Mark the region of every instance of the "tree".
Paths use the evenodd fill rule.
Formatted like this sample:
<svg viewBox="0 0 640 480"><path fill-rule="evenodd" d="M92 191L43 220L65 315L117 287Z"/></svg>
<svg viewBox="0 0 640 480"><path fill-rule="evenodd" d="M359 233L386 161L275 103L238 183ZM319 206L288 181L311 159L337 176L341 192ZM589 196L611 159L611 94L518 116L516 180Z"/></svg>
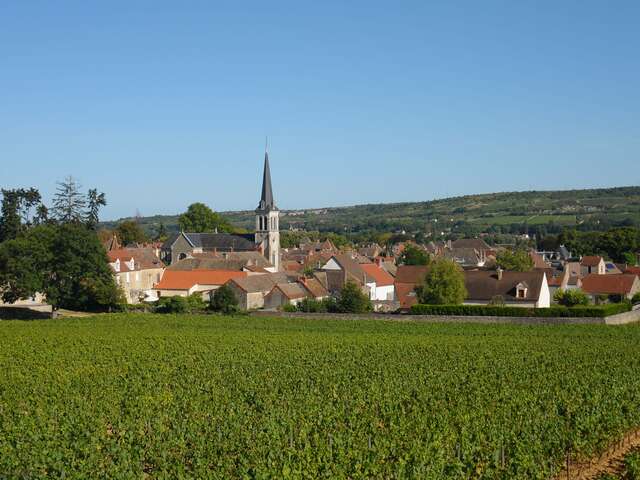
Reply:
<svg viewBox="0 0 640 480"><path fill-rule="evenodd" d="M104 193L98 193L97 189L90 189L88 193L87 209L86 214L86 222L89 227L94 230L96 229L99 222L99 211L101 207L106 206L106 198Z"/></svg>
<svg viewBox="0 0 640 480"><path fill-rule="evenodd" d="M580 305L589 305L589 299L587 295L583 292L579 290L573 289L568 290L558 289L554 294L554 301L559 304L569 307L572 307Z"/></svg>
<svg viewBox="0 0 640 480"><path fill-rule="evenodd" d="M55 309L64 308L93 311L111 309L124 301L122 293L115 283L106 254L95 233L83 224L45 225L32 228L19 238L5 242L0 247L0 282L3 286L3 300L9 302L32 297L37 293L45 294L46 299Z"/></svg>
<svg viewBox="0 0 640 480"><path fill-rule="evenodd" d="M81 223L85 217L84 212L86 202L83 196L80 192L80 184L71 176L67 176L64 181L58 183L57 192L54 197L52 213L57 220L62 223Z"/></svg>
<svg viewBox="0 0 640 480"><path fill-rule="evenodd" d="M217 312L228 314L234 313L238 311L238 305L239 303L232 289L227 285L223 285L215 291L211 299L211 309Z"/></svg>
<svg viewBox="0 0 640 480"><path fill-rule="evenodd" d="M155 241L164 242L168 237L168 233L164 224L164 223L161 222L158 227L156 232L154 238Z"/></svg>
<svg viewBox="0 0 640 480"><path fill-rule="evenodd" d="M203 203L193 203L188 208L186 212L180 216L178 221L181 230L187 232L201 232L199 233L219 231L220 232L229 232L233 231L233 227L221 216L215 212Z"/></svg>
<svg viewBox="0 0 640 480"><path fill-rule="evenodd" d="M0 222L0 242L16 238L20 234L34 223L37 223L38 211L45 207L41 203L41 197L39 191L34 188L27 189L1 190L2 196L2 202ZM32 209L36 206L36 217L32 218Z"/></svg>
<svg viewBox="0 0 640 480"><path fill-rule="evenodd" d="M525 272L533 269L534 265L533 260L527 251L523 250L509 251L511 250L505 250L498 253L496 259L497 265L504 270L509 271Z"/></svg>
<svg viewBox="0 0 640 480"><path fill-rule="evenodd" d="M369 298L355 282L348 280L341 290L337 303L337 310L341 313L364 313L372 310L371 302Z"/></svg>
<svg viewBox="0 0 640 480"><path fill-rule="evenodd" d="M139 243L146 243L148 239L146 235L139 225L139 224L132 220L125 220L118 225L115 232L120 241L123 246Z"/></svg>
<svg viewBox="0 0 640 480"><path fill-rule="evenodd" d="M418 296L421 303L434 304L448 304L453 305L462 303L467 295L463 273L460 267L454 262L445 258L434 261L426 276L424 284L418 291Z"/></svg>
<svg viewBox="0 0 640 480"><path fill-rule="evenodd" d="M430 256L426 251L419 247L415 245L411 244L407 244L404 249L398 260L398 263L404 265L428 265L430 262Z"/></svg>

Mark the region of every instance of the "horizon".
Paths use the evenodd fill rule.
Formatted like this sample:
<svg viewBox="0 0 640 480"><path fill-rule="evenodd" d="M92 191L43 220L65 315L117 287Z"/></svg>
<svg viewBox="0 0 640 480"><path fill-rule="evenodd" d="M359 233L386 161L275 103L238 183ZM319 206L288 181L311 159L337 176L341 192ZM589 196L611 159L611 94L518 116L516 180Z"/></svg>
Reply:
<svg viewBox="0 0 640 480"><path fill-rule="evenodd" d="M386 202L351 204L326 206L293 208L279 208L280 211L308 211L328 209L334 209L349 208L365 206L390 205L437 202L466 197L521 193L531 193L535 192L548 193L593 190L623 189L626 188L640 188L640 185L622 185L618 186L607 186L591 188L574 188L559 190L550 190L540 189L513 191L503 191L471 193L447 197L440 197L427 200L412 200L400 202ZM166 217L177 217L184 213L188 206L185 206L184 210L176 213L148 214L142 214L140 218L148 218L157 216ZM101 223L112 223L124 220L134 219L135 215L100 220ZM254 212L255 209L251 209L215 211L218 213L223 214Z"/></svg>
<svg viewBox="0 0 640 480"><path fill-rule="evenodd" d="M597 2L514 4L498 2L431 5L411 1L390 7L382 2L303 4L292 2L215 5L197 1L186 7L165 2L131 4L117 1L104 6L66 2L39 5L17 2L0 6L0 50L5 60L0 85L0 175L2 188L37 187L48 204L58 182L71 173L86 189L96 187L108 197L103 218L177 214L198 201L220 212L253 210L259 198L264 138L268 136L275 200L282 210L300 210L359 205L417 202L484 193L608 188L612 185L640 185L640 93L640 66L634 60L640 37L635 21L640 13L640 4L623 0L614 9Z"/></svg>

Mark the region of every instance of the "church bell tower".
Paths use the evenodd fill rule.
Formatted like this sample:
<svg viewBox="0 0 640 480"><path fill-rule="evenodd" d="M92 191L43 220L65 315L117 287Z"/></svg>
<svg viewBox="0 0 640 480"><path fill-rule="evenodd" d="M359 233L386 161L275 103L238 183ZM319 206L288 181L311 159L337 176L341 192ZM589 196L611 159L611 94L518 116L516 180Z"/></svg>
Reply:
<svg viewBox="0 0 640 480"><path fill-rule="evenodd" d="M264 167L261 198L258 206L255 211L256 215L256 226L255 241L257 246L262 248L263 254L274 267L276 271L280 271L280 246L279 223L279 211L274 202L269 164L268 153L265 149Z"/></svg>

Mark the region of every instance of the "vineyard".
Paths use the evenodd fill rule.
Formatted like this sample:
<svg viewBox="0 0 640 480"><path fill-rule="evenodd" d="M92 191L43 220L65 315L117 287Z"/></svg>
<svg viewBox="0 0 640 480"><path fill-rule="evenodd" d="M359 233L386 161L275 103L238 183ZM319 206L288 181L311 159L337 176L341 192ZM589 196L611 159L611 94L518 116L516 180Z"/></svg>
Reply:
<svg viewBox="0 0 640 480"><path fill-rule="evenodd" d="M640 326L532 326L431 324L407 322L314 320L200 316L108 315L93 318L27 322L0 321L0 478L314 478L551 479L570 458L591 457L640 423Z"/></svg>

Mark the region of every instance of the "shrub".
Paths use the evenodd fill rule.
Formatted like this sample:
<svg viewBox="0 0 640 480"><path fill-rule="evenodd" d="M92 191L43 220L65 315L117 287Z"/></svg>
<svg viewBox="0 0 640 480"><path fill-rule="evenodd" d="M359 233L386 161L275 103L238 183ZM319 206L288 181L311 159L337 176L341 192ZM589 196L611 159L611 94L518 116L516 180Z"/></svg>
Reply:
<svg viewBox="0 0 640 480"><path fill-rule="evenodd" d="M573 289L569 290L558 289L554 295L554 299L558 304L563 305L569 307L573 307L579 305L585 306L589 304L589 299L587 295L580 290Z"/></svg>
<svg viewBox="0 0 640 480"><path fill-rule="evenodd" d="M306 298L297 304L297 311L312 313L322 313L328 311L328 303L324 300L317 300L313 298Z"/></svg>
<svg viewBox="0 0 640 480"><path fill-rule="evenodd" d="M285 312L297 312L298 310L297 306L289 303L287 303L282 306L282 311Z"/></svg>
<svg viewBox="0 0 640 480"><path fill-rule="evenodd" d="M640 303L640 292L637 292L632 298L632 303L635 304Z"/></svg>
<svg viewBox="0 0 640 480"><path fill-rule="evenodd" d="M630 310L629 304L623 303L618 304L609 304L601 306L578 306L571 308L564 306L556 306L548 308L536 308L507 306L473 305L432 305L418 304L411 307L410 314L415 315L490 316L519 317L567 317L580 318L588 317L603 318L612 315L625 312Z"/></svg>
<svg viewBox="0 0 640 480"><path fill-rule="evenodd" d="M372 305L370 300L357 284L349 280L342 289L337 302L337 311L341 313L364 313L372 310Z"/></svg>
<svg viewBox="0 0 640 480"><path fill-rule="evenodd" d="M210 307L213 311L229 314L238 312L239 308L238 306L239 302L231 288L227 285L223 285L216 290L211 298Z"/></svg>
<svg viewBox="0 0 640 480"><path fill-rule="evenodd" d="M200 293L195 293L187 297L176 296L168 297L163 297L158 301L158 305L156 311L160 313L192 313L203 312L207 306Z"/></svg>

